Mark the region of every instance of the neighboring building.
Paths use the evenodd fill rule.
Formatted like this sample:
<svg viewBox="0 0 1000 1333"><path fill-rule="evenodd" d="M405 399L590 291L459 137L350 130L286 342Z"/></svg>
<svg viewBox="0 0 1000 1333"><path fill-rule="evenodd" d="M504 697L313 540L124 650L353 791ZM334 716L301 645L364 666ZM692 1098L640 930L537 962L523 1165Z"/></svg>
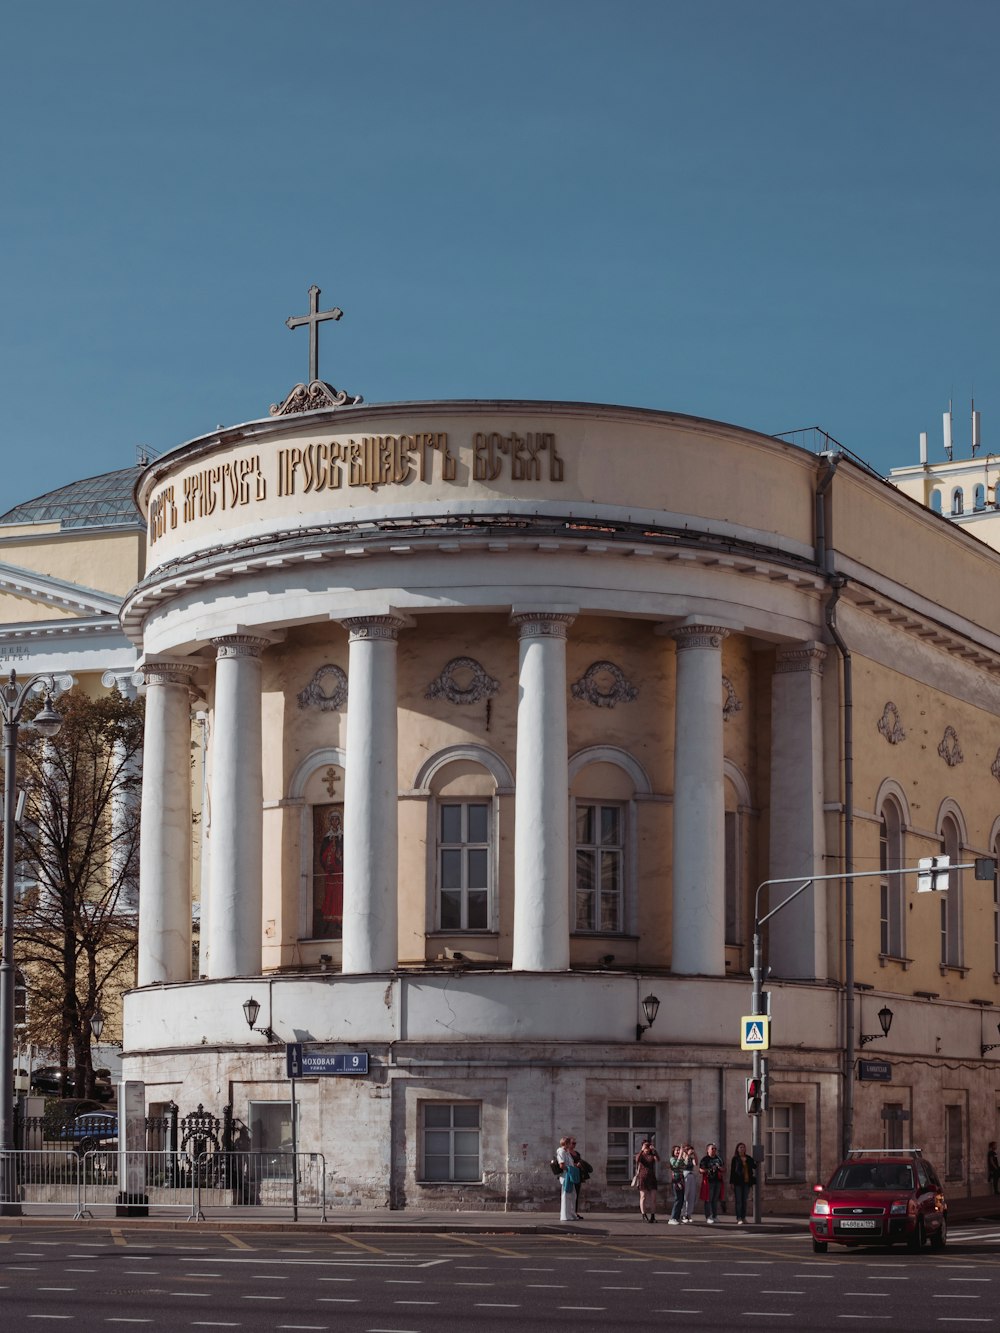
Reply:
<svg viewBox="0 0 1000 1333"><path fill-rule="evenodd" d="M124 595L143 574L145 550L144 522L135 505L133 491L141 469L131 467L70 483L0 514L0 670L5 681L13 669L22 681L37 673L71 677L91 696L115 687L134 699L137 652L122 631L118 614ZM21 861L15 868L15 893L22 896L38 887L34 865ZM109 1002L105 1042L120 1039L120 1017L114 1004ZM114 1062L111 1046L96 1052L95 1065ZM26 977L29 1016L31 1004L31 974ZM122 990L134 979L122 978Z"/></svg>
<svg viewBox="0 0 1000 1333"><path fill-rule="evenodd" d="M368 1074L305 1078L297 1087L300 1147L325 1154L329 1196L344 1206L553 1207L548 1161L559 1135L573 1131L597 1172L587 1188L592 1205L630 1205L631 1152L648 1129L661 1143L750 1140L739 1032L748 1003L755 892L762 880L895 869L944 850L962 862L1000 850L1000 609L987 591L1000 580L1000 556L845 457L824 457L739 427L661 412L568 402L440 402L323 408L218 430L152 463L136 491L148 524L147 573L123 602L122 625L141 652L147 687L138 989L126 997L124 1073L145 1082L148 1105L232 1107L263 1150L289 1141L285 1043L368 1060ZM845 1071L847 966L844 884L817 884L771 921L767 942L774 1031L765 1140L771 1193L802 1194L836 1162L847 1116L858 1144L918 1144L942 1167L953 1193L981 1191L984 1144L1000 1135L1000 1069L989 1045L1000 1017L1000 896L963 869L945 897L917 893L913 878L858 878L853 893L854 1053L869 1063ZM190 717L192 690L208 736L199 977L191 976L192 858ZM654 1025L636 1038L648 994L660 1000ZM876 1012L886 1004L895 1017L882 1040ZM251 1034L243 1005L260 1004Z"/></svg>
<svg viewBox="0 0 1000 1333"><path fill-rule="evenodd" d="M889 480L904 493L995 549L1000 549L1000 455L991 452L981 453L979 413L973 409L969 458L955 458L950 411L944 415L945 461L929 462L927 434L921 433L918 464L890 469Z"/></svg>

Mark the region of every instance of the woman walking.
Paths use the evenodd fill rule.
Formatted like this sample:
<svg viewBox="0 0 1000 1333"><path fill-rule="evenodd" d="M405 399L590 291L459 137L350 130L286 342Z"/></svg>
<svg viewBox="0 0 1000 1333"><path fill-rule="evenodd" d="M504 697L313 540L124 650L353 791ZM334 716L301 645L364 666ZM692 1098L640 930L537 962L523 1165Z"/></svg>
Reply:
<svg viewBox="0 0 1000 1333"><path fill-rule="evenodd" d="M658 1186L656 1171L656 1164L660 1159L654 1148L651 1137L645 1137L635 1159L636 1170L633 1178L639 1190L640 1211L644 1220L650 1223L656 1223L656 1193Z"/></svg>
<svg viewBox="0 0 1000 1333"><path fill-rule="evenodd" d="M729 1178L733 1191L737 1227L745 1225L748 1199L756 1183L756 1160L747 1153L745 1142L739 1142L736 1147L731 1163Z"/></svg>
<svg viewBox="0 0 1000 1333"><path fill-rule="evenodd" d="M560 1143L556 1153L556 1159L561 1168L560 1177L561 1207L559 1220L565 1222L578 1220L575 1204L577 1187L580 1180L580 1170L574 1161L573 1152L576 1142L572 1136L565 1136L560 1139Z"/></svg>
<svg viewBox="0 0 1000 1333"><path fill-rule="evenodd" d="M697 1169L697 1159L693 1146L689 1143L682 1145L681 1151L684 1179L684 1199L682 1217L683 1223L691 1223L698 1197L700 1182L700 1176Z"/></svg>
<svg viewBox="0 0 1000 1333"><path fill-rule="evenodd" d="M699 1162L702 1177L701 1196L704 1201L706 1224L712 1225L716 1223L724 1169L724 1165L718 1154L716 1145L710 1142L706 1147L706 1152Z"/></svg>

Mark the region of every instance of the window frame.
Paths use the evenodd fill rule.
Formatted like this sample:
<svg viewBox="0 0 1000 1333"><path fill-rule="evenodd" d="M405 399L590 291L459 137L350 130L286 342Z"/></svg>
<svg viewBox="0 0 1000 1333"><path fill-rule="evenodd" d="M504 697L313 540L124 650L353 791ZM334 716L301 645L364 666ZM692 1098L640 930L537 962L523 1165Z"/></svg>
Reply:
<svg viewBox="0 0 1000 1333"><path fill-rule="evenodd" d="M896 801L890 797L883 802L881 808L879 849L881 878L880 883L880 952L883 957L901 960L906 959L906 925L904 876L885 872L901 870L905 865L905 830L902 813Z"/></svg>
<svg viewBox="0 0 1000 1333"><path fill-rule="evenodd" d="M429 1098L418 1102L419 1143L420 1147L420 1172L419 1183L431 1185L466 1185L483 1183L483 1102L477 1099L459 1098L454 1100L443 1098ZM468 1134L474 1131L476 1135L476 1173L469 1175L455 1175L455 1161L457 1156L469 1156L469 1153L457 1154L455 1150L456 1134ZM448 1176L430 1175L428 1168L428 1158L442 1158L441 1152L428 1153L428 1137L430 1133L448 1135ZM474 1107L476 1114L476 1125L456 1125L454 1112L460 1108L464 1111ZM427 1116L430 1109L436 1113L446 1109L450 1115L448 1125L427 1124Z"/></svg>
<svg viewBox="0 0 1000 1333"><path fill-rule="evenodd" d="M628 1184L633 1174L635 1157L645 1137L651 1136L655 1144L658 1125L661 1117L659 1104L652 1102L621 1102L609 1101L606 1114L606 1142L607 1146L606 1177L608 1185ZM627 1112L627 1124L612 1126L611 1121L613 1112ZM623 1157L620 1143L612 1141L612 1136L627 1136L628 1146ZM644 1120L637 1117L636 1113L652 1113ZM663 1123L667 1123L667 1117L663 1116Z"/></svg>
<svg viewBox="0 0 1000 1333"><path fill-rule="evenodd" d="M962 882L962 871L950 867L948 874L949 880L948 891L942 895L940 906L941 968L964 969L964 957ZM950 857L950 866L954 867L961 862L962 832L957 820L952 813L947 813L941 821L941 852Z"/></svg>
<svg viewBox="0 0 1000 1333"><path fill-rule="evenodd" d="M763 1139L766 1179L786 1183L805 1181L805 1103L792 1101L774 1102L766 1109L763 1127ZM776 1169L775 1138L778 1134L787 1137L787 1150L781 1153L782 1162L787 1160L788 1174ZM775 1122L782 1118L786 1123L780 1124Z"/></svg>
<svg viewBox="0 0 1000 1333"><path fill-rule="evenodd" d="M434 844L434 930L446 934L471 934L487 932L493 929L496 829L494 797L482 796L445 796L437 797L434 802L435 837ZM460 852L462 869L460 886L443 887L443 853L456 850ZM461 924L457 926L442 925L442 901L444 892L456 892L456 887L461 896ZM469 886L468 881L468 851L485 850L486 886ZM461 811L461 840L445 842L443 835L443 816L446 807L458 807ZM486 813L486 841L470 839L468 835L469 811L471 807L484 808ZM485 921L483 925L469 926L469 895L473 892L485 892L486 900Z"/></svg>
<svg viewBox="0 0 1000 1333"><path fill-rule="evenodd" d="M625 935L628 907L628 873L630 857L629 818L629 802L624 800L604 800L587 797L574 797L572 803L572 821L573 837L572 848L573 878L571 912L572 933L583 936L592 935ZM594 826L598 831L601 823L601 812L606 809L616 811L619 819L618 840L613 844L605 844L599 838L593 842L581 844L578 836L580 808L591 808L595 811ZM617 855L618 868L617 881L617 926L607 927L600 922L603 891L601 884L601 857L608 853ZM596 862L592 894L594 907L593 924L580 926L578 916L578 903L580 888L578 869L580 850L593 852Z"/></svg>
<svg viewBox="0 0 1000 1333"><path fill-rule="evenodd" d="M277 1162L268 1164L267 1173L270 1178L291 1178L294 1170L294 1159L290 1161L279 1154L291 1151L281 1147L282 1139L275 1145L266 1141L266 1136L257 1133L256 1126L263 1123L266 1117L260 1113L280 1110L285 1113L283 1118L291 1132L293 1112L296 1132L293 1141L300 1141L301 1107L297 1102L293 1104L291 1100L248 1099L247 1108L248 1113L246 1123L250 1133L251 1148L254 1153L276 1154Z"/></svg>

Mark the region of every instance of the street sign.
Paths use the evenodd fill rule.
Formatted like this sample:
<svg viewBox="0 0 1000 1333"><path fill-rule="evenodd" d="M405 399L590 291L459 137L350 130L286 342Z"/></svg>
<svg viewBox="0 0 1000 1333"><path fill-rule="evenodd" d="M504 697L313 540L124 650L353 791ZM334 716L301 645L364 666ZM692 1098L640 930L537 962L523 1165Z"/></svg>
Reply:
<svg viewBox="0 0 1000 1333"><path fill-rule="evenodd" d="M939 855L918 859L918 870L917 893L948 891L949 883L950 857L944 855Z"/></svg>
<svg viewBox="0 0 1000 1333"><path fill-rule="evenodd" d="M367 1052L332 1053L326 1052L304 1051L301 1043L287 1043L286 1048L286 1070L288 1078L308 1078L327 1075L363 1075L369 1073L369 1058Z"/></svg>
<svg viewBox="0 0 1000 1333"><path fill-rule="evenodd" d="M858 1081L876 1081L885 1082L892 1081L892 1066L886 1061L859 1059L858 1064Z"/></svg>
<svg viewBox="0 0 1000 1333"><path fill-rule="evenodd" d="M741 1017L740 1039L741 1049L746 1050L768 1050L770 1043L770 1020L767 1015L760 1014Z"/></svg>

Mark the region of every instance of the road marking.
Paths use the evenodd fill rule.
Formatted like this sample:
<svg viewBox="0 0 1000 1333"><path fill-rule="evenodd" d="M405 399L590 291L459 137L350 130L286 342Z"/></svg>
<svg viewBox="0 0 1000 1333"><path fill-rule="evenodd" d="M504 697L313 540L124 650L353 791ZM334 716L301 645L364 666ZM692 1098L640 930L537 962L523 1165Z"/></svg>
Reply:
<svg viewBox="0 0 1000 1333"><path fill-rule="evenodd" d="M449 1236L449 1241L455 1241L473 1248L482 1249L508 1257L523 1259L531 1256L496 1246L483 1244L467 1237L456 1235Z"/></svg>
<svg viewBox="0 0 1000 1333"><path fill-rule="evenodd" d="M400 1299L393 1302L396 1305L419 1306L436 1306L439 1302L435 1300Z"/></svg>
<svg viewBox="0 0 1000 1333"><path fill-rule="evenodd" d="M558 1309L565 1311L594 1312L603 1312L607 1307L585 1306L559 1306Z"/></svg>
<svg viewBox="0 0 1000 1333"><path fill-rule="evenodd" d="M792 1318L792 1313L769 1311L743 1311L743 1317L782 1318L780 1317Z"/></svg>
<svg viewBox="0 0 1000 1333"><path fill-rule="evenodd" d="M150 1319L144 1318L114 1317L108 1317L106 1322L121 1323L133 1323L144 1324L154 1322Z"/></svg>
<svg viewBox="0 0 1000 1333"><path fill-rule="evenodd" d="M223 1238L235 1248L245 1250L252 1250L253 1247L235 1235L230 1233L221 1233Z"/></svg>
<svg viewBox="0 0 1000 1333"><path fill-rule="evenodd" d="M537 1283L526 1284L526 1289L566 1289L567 1284L559 1284L549 1283L545 1284ZM486 1284L480 1284L463 1283L454 1285L488 1285Z"/></svg>
<svg viewBox="0 0 1000 1333"><path fill-rule="evenodd" d="M521 1308L520 1304L512 1303L476 1303L475 1308L497 1308L516 1309Z"/></svg>
<svg viewBox="0 0 1000 1333"><path fill-rule="evenodd" d="M68 1320L73 1317L75 1317L68 1314L31 1314L26 1317L30 1319Z"/></svg>
<svg viewBox="0 0 1000 1333"><path fill-rule="evenodd" d="M128 1243L121 1229L119 1228L110 1228L109 1232L116 1246L127 1248Z"/></svg>
<svg viewBox="0 0 1000 1333"><path fill-rule="evenodd" d="M781 1289L762 1289L758 1294L772 1294L793 1296L797 1296L805 1294L804 1290L800 1291Z"/></svg>
<svg viewBox="0 0 1000 1333"><path fill-rule="evenodd" d="M241 1298L246 1300L267 1301L275 1301L282 1300L283 1296L271 1295L250 1295L244 1294Z"/></svg>
<svg viewBox="0 0 1000 1333"><path fill-rule="evenodd" d="M72 1287L39 1286L35 1290L49 1292L72 1292L76 1290L76 1288Z"/></svg>
<svg viewBox="0 0 1000 1333"><path fill-rule="evenodd" d="M980 1300L978 1294L953 1293L943 1293L945 1294L933 1293L933 1299L964 1300Z"/></svg>
<svg viewBox="0 0 1000 1333"><path fill-rule="evenodd" d="M316 1299L321 1303L359 1303L360 1298L323 1298L321 1297Z"/></svg>
<svg viewBox="0 0 1000 1333"><path fill-rule="evenodd" d="M358 1240L348 1235L342 1235L339 1239L344 1243L372 1254L387 1255L387 1251Z"/></svg>
<svg viewBox="0 0 1000 1333"><path fill-rule="evenodd" d="M655 1311L657 1313L697 1314L701 1313L700 1309L678 1308L666 1308Z"/></svg>
<svg viewBox="0 0 1000 1333"><path fill-rule="evenodd" d="M239 1323L234 1322L214 1321L192 1321L192 1326L207 1327L242 1327Z"/></svg>

